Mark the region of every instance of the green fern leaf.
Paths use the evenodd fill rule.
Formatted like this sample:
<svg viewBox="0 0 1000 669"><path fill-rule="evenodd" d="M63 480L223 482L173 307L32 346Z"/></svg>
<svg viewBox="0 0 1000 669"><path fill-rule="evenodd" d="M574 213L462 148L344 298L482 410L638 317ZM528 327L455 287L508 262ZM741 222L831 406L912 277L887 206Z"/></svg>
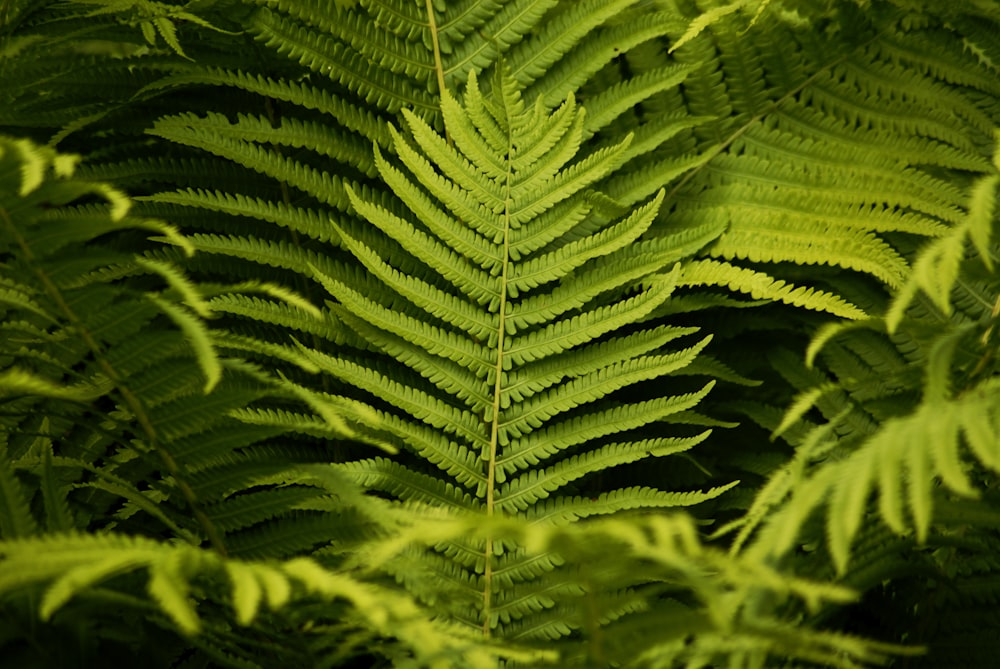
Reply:
<svg viewBox="0 0 1000 669"><path fill-rule="evenodd" d="M189 561L191 556L185 556L181 554L174 554L161 559L154 563L148 585L149 594L159 605L161 609L177 626L182 632L193 635L199 632L201 625L189 593L189 571L192 571Z"/></svg>
<svg viewBox="0 0 1000 669"><path fill-rule="evenodd" d="M46 512L47 527L50 532L65 532L75 528L74 518L68 502L66 486L61 486L56 479L52 445L49 441L43 448L43 458L41 474L41 489ZM0 453L0 458L4 454Z"/></svg>
<svg viewBox="0 0 1000 669"><path fill-rule="evenodd" d="M196 354L205 376L205 393L209 392L218 384L222 374L222 367L211 341L207 331L200 320L195 319L181 307L170 303L157 296L149 296L151 300L177 324L180 329L184 331Z"/></svg>
<svg viewBox="0 0 1000 669"><path fill-rule="evenodd" d="M804 287L797 287L775 279L761 272L738 267L727 263L705 259L687 264L683 281L685 285L721 285L736 291L748 294L755 299L765 298L772 299L809 309L829 312L843 318L856 319L866 319L867 314L842 298L827 292Z"/></svg>
<svg viewBox="0 0 1000 669"><path fill-rule="evenodd" d="M9 459L5 434L0 433L0 497L3 503L0 507L0 538L7 539L28 536L37 533L37 524L32 514L23 490Z"/></svg>
<svg viewBox="0 0 1000 669"><path fill-rule="evenodd" d="M346 189L353 208L381 234L334 223L340 243L368 270L366 276L335 262L313 267L313 276L333 298L329 312L382 355L322 351L302 343L301 352L317 368L362 392L362 401L378 411L380 429L435 469L423 472L406 461L375 459L337 466L356 482L400 499L463 512L550 517L561 521L619 510L692 504L715 498L735 484L700 492L670 492L635 486L584 501L571 491L577 482L625 464L686 451L707 436L660 440L638 437L640 428L693 407L711 388L622 403L611 398L652 380L669 378L693 364L710 338L691 344L673 344L696 330L643 324L674 292L684 260L718 235L718 225L699 226L644 240L663 201L663 192L630 210L592 189L621 164L628 140L581 156L585 116L571 97L551 112L539 101L528 105L509 74L494 82L490 97L484 94L475 75L470 75L463 104L446 92L441 99L447 139L414 113L402 111L410 134L391 130L398 163L375 148L375 165L410 212L387 200L372 201L353 187ZM521 580L519 549L491 539L474 547L440 546L449 559L427 555L428 568L468 584L455 599L454 616L465 621L480 616L484 630L501 630L541 611L547 586ZM517 593L507 600L490 584L503 573ZM387 239L397 252L385 253ZM465 569L486 572L473 578Z"/></svg>
<svg viewBox="0 0 1000 669"><path fill-rule="evenodd" d="M827 526L831 555L839 572L845 571L850 557L850 544L860 530L871 492L877 493L880 516L894 532L903 533L912 528L918 541L926 541L934 515L934 481L937 476L950 491L963 496L975 497L979 494L963 462L960 435L977 435L966 440L969 451L983 464L996 468L995 437L988 446L981 439L995 422L991 416L998 398L994 383L987 383L968 395L948 400L930 400L922 404L911 414L888 420L844 459L826 464L794 488L786 507L780 512L774 526L765 532L776 555L789 549L803 523L817 507L827 504ZM827 434L839 424L839 420L814 431L816 435Z"/></svg>
<svg viewBox="0 0 1000 669"><path fill-rule="evenodd" d="M251 623L256 616L265 593L265 589L258 580L257 575L251 568L236 562L228 562L225 567L231 581L233 604L237 622L241 625L245 626ZM268 590L268 605L272 608L280 608L287 600L290 589L287 584L276 593L271 586ZM284 583L281 579L274 579L279 582Z"/></svg>
<svg viewBox="0 0 1000 669"><path fill-rule="evenodd" d="M112 576L128 572L141 566L150 556L138 551L128 551L115 554L92 550L89 556L84 550L72 557L65 555L61 561L63 569L62 575L55 579L46 591L40 603L39 614L42 620L47 620L74 596L84 589ZM39 569L47 568L51 570L53 566L53 559L42 561Z"/></svg>
<svg viewBox="0 0 1000 669"><path fill-rule="evenodd" d="M329 119L373 142L386 146L391 143L388 133L375 114L323 89L298 82L272 78L240 71L230 71L212 67L200 67L195 69L165 76L148 85L140 94L146 94L170 88L193 85L214 85L234 88L321 112Z"/></svg>

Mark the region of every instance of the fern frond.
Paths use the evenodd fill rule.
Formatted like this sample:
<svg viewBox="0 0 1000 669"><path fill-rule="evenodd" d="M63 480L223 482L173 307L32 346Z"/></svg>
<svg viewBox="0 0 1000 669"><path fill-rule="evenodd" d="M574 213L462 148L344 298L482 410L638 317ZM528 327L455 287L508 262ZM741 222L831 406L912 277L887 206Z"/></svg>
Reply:
<svg viewBox="0 0 1000 669"><path fill-rule="evenodd" d="M499 491L498 504L501 509L511 512L526 509L537 504L540 499L549 497L552 492L565 486L572 481L602 470L650 457L659 457L685 451L701 442L709 435L707 431L696 437L684 439L677 438L618 443L609 444L568 458L549 468L529 471L506 482Z"/></svg>
<svg viewBox="0 0 1000 669"><path fill-rule="evenodd" d="M592 185L617 166L627 141L580 158L583 114L570 99L553 111L525 102L509 74L496 82L489 98L471 74L463 104L446 92L441 107L450 142L415 114L404 112L412 140L392 130L402 168L376 151L376 165L413 213L370 202L354 190L347 191L355 210L385 236L365 239L344 228L337 229L342 243L370 273L359 288L356 274L330 263L314 275L334 299L332 313L367 342L414 374L388 368L376 357L321 351L303 344L301 352L324 372L360 390L380 412L383 428L437 469L428 475L403 461L370 460L341 467L354 479L391 496L463 511L529 514L546 499L571 491L575 481L653 455L679 453L704 438L659 441L640 438L631 431L695 405L709 389L621 404L610 398L652 379L665 379L692 364L708 341L667 349L668 343L695 330L645 326L628 331L671 297L681 269L659 275L665 263L681 260L718 234L718 228L706 226L642 242L661 204L663 194L629 211L592 190ZM703 494L668 492L634 486L606 498L602 510L554 512L561 519L631 508L693 504L722 494L726 486ZM523 607L498 600L479 614L454 611L459 620L482 614L481 624L499 630L523 616L538 614L537 602ZM499 595L491 590L493 561L507 554L498 544L481 546L477 564L489 574L475 585L488 603ZM468 580L461 568L434 557L430 562L449 572L446 578ZM377 253L387 238L399 242L399 260ZM623 439L613 444L596 441L613 433Z"/></svg>
<svg viewBox="0 0 1000 669"><path fill-rule="evenodd" d="M755 299L767 298L777 300L805 308L829 312L843 318L856 319L868 318L866 313L837 296L827 292L799 286L788 285L784 281L775 279L763 273L735 266L727 263L706 259L692 262L686 267L683 282L687 285L713 285L724 286L738 292L746 293Z"/></svg>
<svg viewBox="0 0 1000 669"><path fill-rule="evenodd" d="M964 646L962 657L991 657L964 630L995 630L995 525L997 317L995 218L1000 13L981 0L957 0L945 8L901 0L818 3L801 0L253 0L212 0L181 8L147 0L82 0L34 5L14 0L0 6L0 128L81 151L85 163L26 140L0 140L0 486L11 506L0 531L83 530L92 536L21 537L0 547L1 618L22 621L50 584L50 625L23 625L36 649L64 631L88 645L71 663L104 663L108 628L125 640L155 639L164 664L258 667L386 663L431 669L508 666L870 666L903 651L836 632L876 619L873 635ZM20 588L6 551L83 555ZM709 516L734 536L728 554L702 543L696 530ZM792 576L836 577L865 595L855 609L845 589ZM286 559L310 552L323 565Z"/></svg>
<svg viewBox="0 0 1000 669"><path fill-rule="evenodd" d="M327 90L309 84L273 78L236 70L225 70L215 67L200 67L160 78L141 91L147 93L170 88L197 85L230 87L288 103L307 109L319 111L347 129L383 146L389 145L390 141L386 128L376 115Z"/></svg>
<svg viewBox="0 0 1000 669"><path fill-rule="evenodd" d="M157 122L148 132L175 142L203 149L221 157L235 161L247 168L284 182L338 209L345 209L347 205L345 179L336 178L322 171L238 137L219 136L215 130L207 127L197 118L175 118L167 117Z"/></svg>
<svg viewBox="0 0 1000 669"><path fill-rule="evenodd" d="M46 619L90 594L95 586L119 573L146 572L147 595L173 628L188 634L215 632L204 628L205 611L198 611L204 583L223 589L236 621L241 625L252 625L263 613L264 607L278 612L315 597L328 601L343 599L367 635L375 637L389 634L425 640L429 658L447 648L473 667L486 667L497 658L447 627L414 615L419 609L413 601L399 593L331 571L304 557L276 563L227 559L189 547L168 545L141 538L106 535L98 537L72 535L16 541L3 541L0 554L8 578L0 578L0 591L6 593L44 586L40 612Z"/></svg>
<svg viewBox="0 0 1000 669"><path fill-rule="evenodd" d="M10 460L7 449L5 435L0 434L0 481L0 495L3 501L2 510L0 514L0 538L7 540L30 536L37 533L37 524L29 509L28 501L17 478L14 470L10 465Z"/></svg>
<svg viewBox="0 0 1000 669"><path fill-rule="evenodd" d="M772 520L772 526L765 531L774 542L775 555L787 551L803 523L813 510L824 503L829 506L827 526L831 553L838 570L843 571L848 563L851 541L857 532L870 495L877 491L881 518L898 534L913 528L919 541L926 540L932 517L932 481L939 476L943 485L959 495L974 496L978 493L963 468L960 446L963 436L969 453L984 466L995 469L1000 459L996 452L995 427L997 392L994 383L985 383L967 395L950 401L927 402L911 415L889 420L852 454L839 462L825 466L796 486L785 510Z"/></svg>
<svg viewBox="0 0 1000 669"><path fill-rule="evenodd" d="M458 509L480 509L480 502L472 497L469 493L450 483L408 468L398 463L382 458L342 464L337 468L346 474L359 485L384 491L400 498L439 507Z"/></svg>
<svg viewBox="0 0 1000 669"><path fill-rule="evenodd" d="M294 60L313 71L341 84L373 105L395 112L404 107L428 110L433 108L431 95L409 77L395 76L386 71L370 67L351 45L269 9L262 8L255 13L251 26L256 38L282 55ZM409 60L410 55L398 54L396 61L401 56Z"/></svg>

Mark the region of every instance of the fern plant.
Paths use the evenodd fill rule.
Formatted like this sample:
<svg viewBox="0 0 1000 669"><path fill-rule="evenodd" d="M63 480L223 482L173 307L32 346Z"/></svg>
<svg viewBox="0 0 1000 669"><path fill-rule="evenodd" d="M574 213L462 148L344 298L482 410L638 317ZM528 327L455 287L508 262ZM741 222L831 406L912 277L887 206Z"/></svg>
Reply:
<svg viewBox="0 0 1000 669"><path fill-rule="evenodd" d="M18 653L62 633L99 639L76 655L164 648L163 665L585 666L855 666L884 662L990 666L989 633L970 639L966 619L987 625L995 591L995 278L992 272L1000 17L990 3L760 0L466 0L455 2L265 0L176 2L85 0L0 5L0 130L9 134L3 197L3 328L4 453L0 460L4 612ZM91 604L112 601L151 614L152 625L93 618ZM929 647L929 655L858 638L856 634ZM57 624L32 629L39 608ZM937 582L951 594L924 595Z"/></svg>
<svg viewBox="0 0 1000 669"><path fill-rule="evenodd" d="M485 99L474 76L470 77L463 106L445 92L441 107L451 144L414 115L404 111L413 140L393 131L394 147L404 170L375 154L383 179L416 215L406 220L348 190L355 209L380 233L337 229L337 235L368 276L347 265L316 273L333 298L330 314L357 334L356 352L344 347L335 355L303 346L304 355L325 372L372 395L379 430L440 472L429 473L404 461L379 458L342 465L342 471L366 487L403 499L495 516L554 523L622 510L686 505L712 498L731 486L681 493L634 486L580 496L577 480L604 475L612 466L683 452L704 439L707 433L671 435L660 426L697 404L711 388L709 383L686 392L629 394L637 385L684 370L707 344L707 337L681 346L674 341L694 333L693 329L642 324L675 290L679 269L659 272L707 243L719 230L695 229L638 243L655 217L663 195L626 212L589 186L621 161L625 143L578 157L584 115L570 99L550 115L541 104L526 105L511 77L495 81L493 100ZM564 605L538 607L526 593L548 591L544 576L556 565L487 537L485 542L441 546L426 558L426 570L443 572L428 599L439 602L445 591L452 616L481 626L485 636L555 637L569 626ZM419 558L410 554L397 575L404 579ZM363 354L363 347L375 347L382 355ZM447 580L463 585L451 594Z"/></svg>
<svg viewBox="0 0 1000 669"><path fill-rule="evenodd" d="M281 380L246 362L219 356L207 333L204 294L213 287L192 284L177 268L134 257L131 230L145 230L189 249L186 239L167 223L129 216L129 198L106 185L73 178L77 159L28 142L4 138L0 153L4 328L2 391L4 429L0 435L0 554L4 563L4 658L12 666L100 663L109 654L124 660L157 647L165 667L184 653L184 644L165 630L201 635L196 645L227 665L262 653L280 657L280 628L296 628L295 619L260 627L251 647L242 647L252 636L234 637L229 625L250 626L264 607L276 610L295 602L333 601L326 614L339 610L346 627L341 636L406 638L427 666L452 666L441 657L458 653L473 666L494 666L493 655L470 639L429 621L406 596L326 569L304 557L275 564L227 558L228 546L239 541L238 529L282 513L266 506L328 498L327 490L288 468L290 454L266 443L276 430L243 426L231 415L263 397L284 395ZM205 599L232 607L229 616L200 612L196 602ZM292 298L273 286L249 285L224 287L244 295L252 290ZM148 588L135 589L126 577L139 570L149 571ZM296 519L289 507L286 524L316 525L317 512ZM151 626L122 615L121 607L151 615ZM50 631L21 627L38 616L54 623ZM64 603L86 591L74 611L60 615ZM75 644L47 646L61 634L79 639ZM344 501L325 508L324 518L351 505ZM32 587L49 581L43 598L33 596ZM348 480L338 487L339 499L348 500ZM302 647L287 655L300 661L308 652Z"/></svg>
<svg viewBox="0 0 1000 669"><path fill-rule="evenodd" d="M823 380L800 396L776 431L777 435L798 422L815 405L829 418L812 428L799 443L795 461L772 477L741 526L737 548L760 526L761 530L745 550L784 557L799 542L823 528L824 548L837 571L858 586L871 589L886 572L899 567L898 551L915 543L938 547L931 557L918 561L927 577L947 582L951 595L922 603L919 611L908 595L895 605L888 601L898 590L891 586L873 598L872 608L890 630L895 616L918 628L919 640L933 648L927 666L958 666L988 662L996 647L990 634L982 638L968 635L962 625L940 622L954 615L963 620L968 611L987 611L996 597L989 573L994 569L995 483L997 441L994 330L997 315L996 246L992 240L998 172L975 182L966 221L945 236L925 246L916 257L913 275L891 304L884 318L848 326L836 324L819 331L810 348L808 362L820 369L804 370L803 379ZM816 522L814 510L825 505L822 524ZM985 612L984 625L995 624Z"/></svg>

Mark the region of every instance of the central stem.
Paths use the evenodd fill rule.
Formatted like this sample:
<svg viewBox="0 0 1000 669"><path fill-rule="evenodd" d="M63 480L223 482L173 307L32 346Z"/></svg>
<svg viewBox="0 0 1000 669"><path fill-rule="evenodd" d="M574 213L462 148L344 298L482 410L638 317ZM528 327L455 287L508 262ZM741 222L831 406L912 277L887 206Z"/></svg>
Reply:
<svg viewBox="0 0 1000 669"><path fill-rule="evenodd" d="M487 463L486 514L489 519L496 515L495 504L496 466L498 454L501 406L501 397L503 390L504 345L506 326L507 285L510 262L509 248L510 244L511 210L510 194L512 178L510 159L513 155L512 139L508 129L508 167L505 187L503 219L503 242L502 267L500 282L496 345L497 349L488 458ZM494 540L491 534L487 534L484 557L483 634L488 639L491 635L493 562Z"/></svg>
<svg viewBox="0 0 1000 669"><path fill-rule="evenodd" d="M439 90L439 96L443 95L445 88L445 77L443 63L441 56L437 25L433 5L433 0L426 0L426 8L429 28L433 51L434 63Z"/></svg>

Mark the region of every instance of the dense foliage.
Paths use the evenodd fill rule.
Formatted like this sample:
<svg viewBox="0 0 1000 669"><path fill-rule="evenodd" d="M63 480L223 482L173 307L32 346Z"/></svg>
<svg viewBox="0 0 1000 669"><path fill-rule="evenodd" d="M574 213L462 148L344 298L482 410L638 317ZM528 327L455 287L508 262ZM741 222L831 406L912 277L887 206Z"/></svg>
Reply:
<svg viewBox="0 0 1000 669"><path fill-rule="evenodd" d="M204 0L0 0L0 660L5 667L535 667L992 666L1000 649L1000 289L994 233L1000 168L1000 7L986 0Z"/></svg>

